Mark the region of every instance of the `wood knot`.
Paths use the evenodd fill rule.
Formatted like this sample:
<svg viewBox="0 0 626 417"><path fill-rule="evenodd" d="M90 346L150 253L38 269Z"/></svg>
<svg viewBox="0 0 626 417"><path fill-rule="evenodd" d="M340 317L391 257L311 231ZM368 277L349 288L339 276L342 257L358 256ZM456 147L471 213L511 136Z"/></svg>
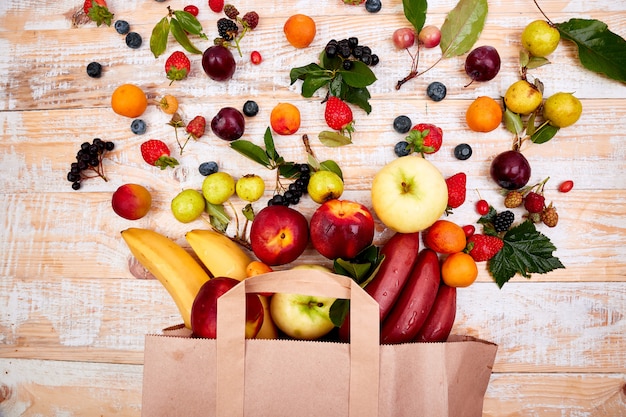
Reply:
<svg viewBox="0 0 626 417"><path fill-rule="evenodd" d="M3 384L1 385L0 386L0 403L1 403L9 399L12 395L12 390L10 386Z"/></svg>

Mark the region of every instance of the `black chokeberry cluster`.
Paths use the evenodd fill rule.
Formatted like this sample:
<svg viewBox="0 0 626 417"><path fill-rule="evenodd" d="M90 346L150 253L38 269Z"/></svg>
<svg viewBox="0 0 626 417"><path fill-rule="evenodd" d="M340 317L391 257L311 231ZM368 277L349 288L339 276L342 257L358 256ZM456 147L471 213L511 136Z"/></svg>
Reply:
<svg viewBox="0 0 626 417"><path fill-rule="evenodd" d="M67 174L67 180L72 183L72 188L76 190L80 189L82 180L95 177L100 177L107 181L105 176L102 162L105 152L114 150L114 143L109 141L105 141L99 138L94 138L92 143L86 142L82 143L80 149L76 155L76 161L71 164L70 170ZM96 175L91 174L90 171Z"/></svg>
<svg viewBox="0 0 626 417"><path fill-rule="evenodd" d="M275 194L268 202L268 206L277 205L285 205L283 206L295 205L299 203L301 197L306 194L311 172L309 164L298 164L297 168L299 173L297 179L289 185L287 190L282 194Z"/></svg>
<svg viewBox="0 0 626 417"><path fill-rule="evenodd" d="M325 53L330 59L338 56L343 59L343 68L346 70L351 70L354 64L353 61L357 60L369 66L374 66L379 63L379 59L378 55L374 54L369 46L365 45L360 45L357 37L348 37L350 38L338 40L334 39L330 40L325 47Z"/></svg>
<svg viewBox="0 0 626 417"><path fill-rule="evenodd" d="M513 211L507 210L497 214L494 220L494 227L496 232L502 232L506 231L510 228L514 221L515 217Z"/></svg>

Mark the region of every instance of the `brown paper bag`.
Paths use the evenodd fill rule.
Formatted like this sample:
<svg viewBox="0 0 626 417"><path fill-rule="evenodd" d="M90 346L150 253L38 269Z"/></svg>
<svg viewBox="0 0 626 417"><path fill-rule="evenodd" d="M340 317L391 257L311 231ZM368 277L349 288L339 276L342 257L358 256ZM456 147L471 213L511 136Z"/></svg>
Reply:
<svg viewBox="0 0 626 417"><path fill-rule="evenodd" d="M379 345L378 305L350 278L314 270L275 272L257 276L243 281L218 300L218 339L193 339L187 329L167 331L162 335L147 335L145 346L142 417L242 416L251 417L313 416L336 417L392 417L411 416L446 417L481 416L483 399L489 380L497 348L494 344L471 338L454 336L445 343L413 343L398 345ZM351 343L285 340L244 340L245 292L273 292L298 293L351 299L351 323Z"/></svg>

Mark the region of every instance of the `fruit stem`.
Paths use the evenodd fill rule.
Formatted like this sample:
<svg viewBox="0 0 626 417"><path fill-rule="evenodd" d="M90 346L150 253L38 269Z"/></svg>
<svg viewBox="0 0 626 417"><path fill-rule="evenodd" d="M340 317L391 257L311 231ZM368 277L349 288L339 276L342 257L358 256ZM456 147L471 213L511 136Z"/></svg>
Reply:
<svg viewBox="0 0 626 417"><path fill-rule="evenodd" d="M312 149L310 145L310 142L307 134L303 134L302 139L303 143L305 147L306 152L314 158L315 158L315 156Z"/></svg>
<svg viewBox="0 0 626 417"><path fill-rule="evenodd" d="M420 50L420 45L418 42L417 50L415 55L411 54L410 49L406 48L407 53L411 56L412 61L410 73L403 79L398 81L396 86L396 90L399 90L402 86L404 84L410 80L418 76L419 75L417 69L418 69Z"/></svg>
<svg viewBox="0 0 626 417"><path fill-rule="evenodd" d="M554 24L543 11L539 5L536 0L533 0L534 3L540 12L546 19L549 24L553 27L555 26Z"/></svg>

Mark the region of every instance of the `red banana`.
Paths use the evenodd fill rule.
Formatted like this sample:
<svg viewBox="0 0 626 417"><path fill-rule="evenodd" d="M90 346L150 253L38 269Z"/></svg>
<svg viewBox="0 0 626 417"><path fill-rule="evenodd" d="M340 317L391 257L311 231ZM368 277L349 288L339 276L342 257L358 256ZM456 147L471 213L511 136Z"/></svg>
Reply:
<svg viewBox="0 0 626 417"><path fill-rule="evenodd" d="M429 249L424 249L419 253L416 264L411 272L407 282L394 306L382 325L380 340L381 344L395 344L413 341L422 326L426 320L435 301L441 279L439 261L437 253Z"/></svg>
<svg viewBox="0 0 626 417"><path fill-rule="evenodd" d="M407 280L416 262L419 249L419 232L414 233L395 233L383 246L380 252L385 257L376 275L364 288L367 293L379 303L380 311L380 319L381 323L391 310ZM339 338L344 341L349 341L349 314L345 320L339 331Z"/></svg>
<svg viewBox="0 0 626 417"><path fill-rule="evenodd" d="M434 304L426 320L416 336L415 341L422 342L441 342L446 341L452 329L456 315L456 296L457 292L456 287L452 287L447 285L442 282L437 293Z"/></svg>

